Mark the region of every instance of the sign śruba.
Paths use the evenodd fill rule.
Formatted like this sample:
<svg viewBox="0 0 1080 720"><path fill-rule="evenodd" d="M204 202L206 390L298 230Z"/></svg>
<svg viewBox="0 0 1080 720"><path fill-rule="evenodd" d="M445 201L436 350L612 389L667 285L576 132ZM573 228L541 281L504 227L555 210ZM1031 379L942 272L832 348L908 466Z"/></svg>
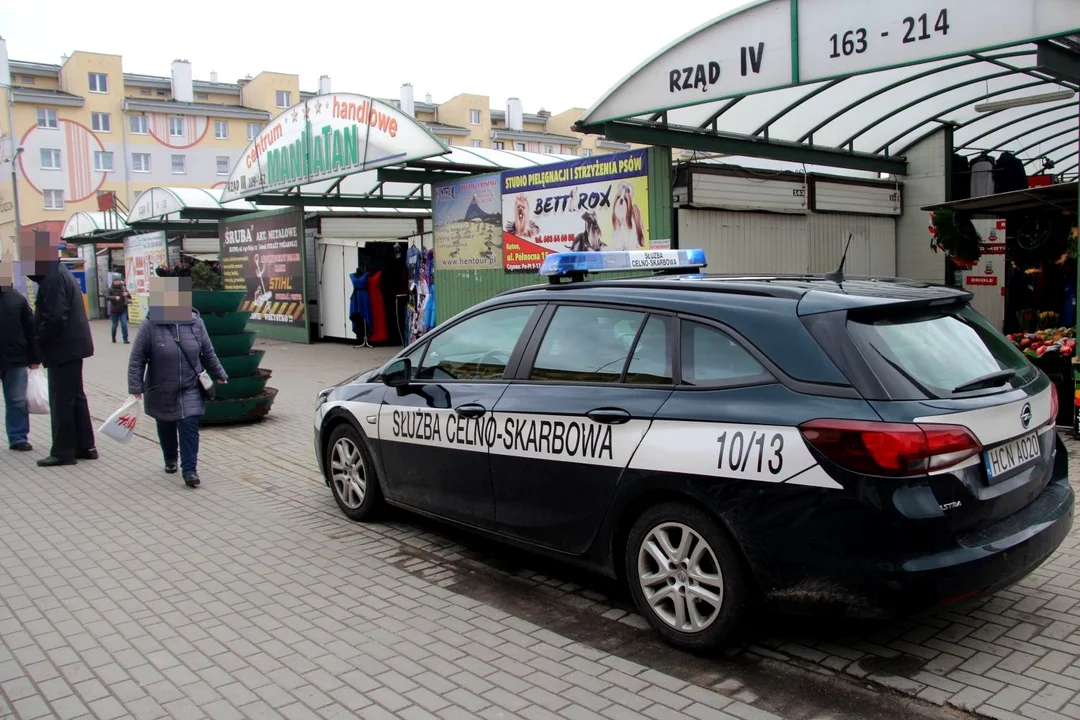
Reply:
<svg viewBox="0 0 1080 720"><path fill-rule="evenodd" d="M233 169L222 197L222 202L267 192L273 192L313 182L341 177L377 168L446 154L449 150L423 126L394 107L366 96L336 93L312 98L283 112L271 121L251 143Z"/></svg>

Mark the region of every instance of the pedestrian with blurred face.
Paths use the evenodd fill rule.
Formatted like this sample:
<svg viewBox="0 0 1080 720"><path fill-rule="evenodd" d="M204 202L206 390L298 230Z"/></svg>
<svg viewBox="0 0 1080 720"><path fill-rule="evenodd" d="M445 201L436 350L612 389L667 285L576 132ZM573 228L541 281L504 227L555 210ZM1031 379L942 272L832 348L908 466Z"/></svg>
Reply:
<svg viewBox="0 0 1080 720"><path fill-rule="evenodd" d="M48 373L49 406L52 424L52 447L49 455L37 463L42 467L73 465L79 460L96 460L98 456L87 400L83 385L83 361L94 354L93 341L80 286L73 275L59 260L59 242L53 233L35 232L20 239L20 258L25 275L37 284L34 313L34 339L40 358Z"/></svg>
<svg viewBox="0 0 1080 720"><path fill-rule="evenodd" d="M33 337L32 313L28 302L24 296L15 290L12 259L0 256L0 380L2 384L5 407L5 424L9 448L14 451L27 452L33 449L29 441L30 422L27 401L28 368L40 368Z"/></svg>
<svg viewBox="0 0 1080 720"><path fill-rule="evenodd" d="M227 376L215 352L200 315L191 305L191 279L187 277L151 277L149 313L136 334L129 362L128 379L129 394L144 401L145 414L155 419L166 473L176 474L178 458L184 481L190 487L199 487L198 458L200 439L200 423L208 396L199 377L206 372L217 384L227 383Z"/></svg>
<svg viewBox="0 0 1080 720"><path fill-rule="evenodd" d="M108 290L107 299L109 313L111 321L111 341L116 344L117 327L120 327L124 344L129 344L128 306L131 300L131 296L121 277L115 276Z"/></svg>

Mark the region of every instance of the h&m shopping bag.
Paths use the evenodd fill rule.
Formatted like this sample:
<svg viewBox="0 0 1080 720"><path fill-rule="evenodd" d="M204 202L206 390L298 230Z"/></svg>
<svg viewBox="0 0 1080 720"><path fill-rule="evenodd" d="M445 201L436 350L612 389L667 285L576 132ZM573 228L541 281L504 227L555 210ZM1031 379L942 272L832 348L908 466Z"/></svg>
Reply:
<svg viewBox="0 0 1080 720"><path fill-rule="evenodd" d="M120 443L127 443L132 436L141 412L140 401L129 395L123 405L107 419L98 432Z"/></svg>
<svg viewBox="0 0 1080 720"><path fill-rule="evenodd" d="M28 374L26 396L29 414L49 414L48 385L45 370L39 367L29 369Z"/></svg>

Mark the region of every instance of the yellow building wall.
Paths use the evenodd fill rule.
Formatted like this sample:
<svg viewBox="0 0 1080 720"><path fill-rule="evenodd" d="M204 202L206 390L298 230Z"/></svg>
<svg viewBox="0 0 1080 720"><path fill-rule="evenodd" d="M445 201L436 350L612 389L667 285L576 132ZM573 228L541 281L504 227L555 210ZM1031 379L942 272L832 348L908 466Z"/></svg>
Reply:
<svg viewBox="0 0 1080 720"><path fill-rule="evenodd" d="M490 113L490 97L471 94L461 94L438 106L437 121L443 124L466 128L469 132L468 136L459 136L452 138L455 145L469 146L472 140L480 140L482 147L490 147L491 118ZM475 125L470 122L470 110L480 110L480 125Z"/></svg>
<svg viewBox="0 0 1080 720"><path fill-rule="evenodd" d="M290 106L298 104L300 99L299 76L273 72L261 72L253 79L245 84L241 90L241 103L246 107L270 112L274 118L286 109L277 107L276 100L276 91L281 90L290 92Z"/></svg>

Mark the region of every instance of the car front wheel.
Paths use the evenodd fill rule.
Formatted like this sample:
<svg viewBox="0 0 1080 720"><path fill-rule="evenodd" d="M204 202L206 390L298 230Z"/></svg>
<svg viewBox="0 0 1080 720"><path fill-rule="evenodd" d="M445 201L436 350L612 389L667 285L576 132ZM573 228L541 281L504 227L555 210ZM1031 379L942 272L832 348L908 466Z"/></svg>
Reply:
<svg viewBox="0 0 1080 720"><path fill-rule="evenodd" d="M329 439L325 473L336 502L345 516L352 520L363 521L371 519L379 508L382 499L381 490L371 457L364 440L358 431L349 424L343 424L335 428Z"/></svg>
<svg viewBox="0 0 1080 720"><path fill-rule="evenodd" d="M631 592L639 609L652 625L670 643L685 650L704 652L718 648L726 642L743 613L745 580L739 556L717 521L706 513L692 506L679 503L667 503L647 509L635 522L630 532L625 552L625 569Z"/></svg>

